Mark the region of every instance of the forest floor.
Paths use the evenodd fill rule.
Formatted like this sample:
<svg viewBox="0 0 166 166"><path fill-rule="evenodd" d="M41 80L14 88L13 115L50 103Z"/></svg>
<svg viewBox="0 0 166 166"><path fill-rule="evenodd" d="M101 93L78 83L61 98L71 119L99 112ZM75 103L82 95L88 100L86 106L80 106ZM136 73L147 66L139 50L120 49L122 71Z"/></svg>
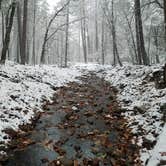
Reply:
<svg viewBox="0 0 166 166"><path fill-rule="evenodd" d="M145 165L149 166L166 165L166 146L165 142L166 138L166 89L156 89L154 84L153 73L157 71L161 70L162 65L149 67L126 65L122 67L102 66L93 64L85 65L79 64L67 69L59 68L56 66L38 66L34 67L30 66L23 66L9 63L7 66L2 66L0 70L0 88L1 92L0 97L0 158L2 165L17 166L32 165L36 166L41 165L72 165L98 165L121 166L126 165Z"/></svg>
<svg viewBox="0 0 166 166"><path fill-rule="evenodd" d="M27 137L20 135L14 139L12 144L14 148L14 156L9 159L4 165L11 166L27 166L31 165L35 166L44 165L54 166L58 165L71 166L83 165L86 166L90 165L94 166L101 165L115 166L122 165L131 165L138 164L139 152L139 148L136 143L133 143L133 135L130 128L127 125L127 121L121 114L121 110L116 99L116 91L109 82L105 81L94 74L91 74L81 78L81 84L73 82L64 87L58 88L54 96L53 103L44 105L44 109L45 109L36 125L35 129L26 133Z"/></svg>

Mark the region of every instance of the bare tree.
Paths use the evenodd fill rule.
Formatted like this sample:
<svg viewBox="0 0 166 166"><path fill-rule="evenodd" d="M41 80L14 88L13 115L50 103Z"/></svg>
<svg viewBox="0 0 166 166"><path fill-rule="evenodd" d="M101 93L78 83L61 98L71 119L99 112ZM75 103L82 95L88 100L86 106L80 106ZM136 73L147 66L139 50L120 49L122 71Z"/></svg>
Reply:
<svg viewBox="0 0 166 166"><path fill-rule="evenodd" d="M10 40L10 36L13 24L14 16L15 15L16 3L17 2L13 1L9 8L7 16L8 16L7 18L6 25L6 29L4 42L1 54L1 58L0 63L3 64L4 64L6 60L6 56L9 46Z"/></svg>
<svg viewBox="0 0 166 166"><path fill-rule="evenodd" d="M85 0L81 0L81 16L85 18L81 20L81 30L82 44L83 48L84 62L87 63L87 49L86 34L86 24L85 9Z"/></svg>
<svg viewBox="0 0 166 166"><path fill-rule="evenodd" d="M44 34L44 39L42 47L42 51L41 56L40 63L43 64L45 63L45 51L47 50L45 50L48 39L49 31L51 26L53 22L59 14L60 13L69 5L70 1L71 0L67 0L69 1L65 4L59 9L55 12L53 16L50 20L46 29L45 36Z"/></svg>
<svg viewBox="0 0 166 166"><path fill-rule="evenodd" d="M164 11L164 22L165 36L165 52L166 50L166 0L163 0L164 8L163 7ZM166 58L165 57L165 59L166 59Z"/></svg>
<svg viewBox="0 0 166 166"><path fill-rule="evenodd" d="M21 58L21 62L25 61L24 60L22 55L21 57L23 51L22 50L22 28L21 24L22 26L21 21L21 14L20 3L18 0L17 5L17 23L18 29L17 27L18 31L18 46L20 58ZM19 61L19 58L18 59Z"/></svg>
<svg viewBox="0 0 166 166"><path fill-rule="evenodd" d="M144 42L144 36L143 31L142 20L141 11L140 0L135 0L135 11L134 9L135 13L135 19L136 35L136 40L137 48L138 62L141 66L141 64L148 65L149 65L150 61L149 63L149 59L146 52Z"/></svg>
<svg viewBox="0 0 166 166"><path fill-rule="evenodd" d="M35 39L36 41L36 0L33 0L33 8L34 6L33 13L33 45L32 54L34 66L36 63L36 54L35 50L36 44Z"/></svg>
<svg viewBox="0 0 166 166"><path fill-rule="evenodd" d="M104 1L104 5L103 10L107 21L108 27L110 31L110 33L112 37L113 46L112 44L113 50L113 63L114 67L118 62L120 66L122 66L122 62L121 62L118 50L117 41L117 37L115 23L114 8L114 0L112 0L111 7L111 13L110 11L108 7L109 7L109 4L110 2L106 0Z"/></svg>
<svg viewBox="0 0 166 166"><path fill-rule="evenodd" d="M128 46L131 47L132 47L132 49L134 53L134 56L133 54L132 56L133 52L132 54L129 47L129 50L130 51L132 57L132 60L133 64L138 63L138 58L136 45L133 31L132 24L131 22L133 21L130 21L126 12L124 10L123 12L124 16L126 20L128 26L128 30L130 34L131 38L131 43L128 39ZM128 38L128 36L126 37Z"/></svg>
<svg viewBox="0 0 166 166"><path fill-rule="evenodd" d="M101 40L101 47L102 61L102 65L106 64L105 63L105 23L104 18L104 14L103 12L102 19L102 27Z"/></svg>
<svg viewBox="0 0 166 166"><path fill-rule="evenodd" d="M98 30L98 0L95 0L95 48L97 53L99 48L99 43Z"/></svg>
<svg viewBox="0 0 166 166"><path fill-rule="evenodd" d="M23 21L23 26L22 30L23 28L22 33L22 43L21 48L22 46L22 51L21 58L22 56L21 60L21 64L25 64L27 59L26 55L27 41L27 23L28 9L28 0L24 0L24 6Z"/></svg>
<svg viewBox="0 0 166 166"><path fill-rule="evenodd" d="M65 41L65 67L67 67L68 55L69 41L69 6L68 4L66 11L66 24L65 37L66 38Z"/></svg>
<svg viewBox="0 0 166 166"><path fill-rule="evenodd" d="M5 22L4 13L1 9L1 13L2 23L2 43L4 46L4 42L5 32Z"/></svg>

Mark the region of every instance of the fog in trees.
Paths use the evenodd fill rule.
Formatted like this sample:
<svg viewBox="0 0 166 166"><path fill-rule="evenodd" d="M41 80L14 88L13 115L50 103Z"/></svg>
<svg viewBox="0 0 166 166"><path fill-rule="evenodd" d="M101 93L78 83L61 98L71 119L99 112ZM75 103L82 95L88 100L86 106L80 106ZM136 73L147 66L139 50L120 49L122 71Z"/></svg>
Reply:
<svg viewBox="0 0 166 166"><path fill-rule="evenodd" d="M166 58L166 30L165 26L166 22L166 6L165 1L159 0L154 1L146 0L139 1L123 0L125 1L117 0L61 0L57 2L55 7L50 10L50 6L46 0L27 0L23 1L19 0L0 0L1 24L1 48L1 63L4 64L6 60L14 61L16 63L33 65L38 64L56 64L60 66L67 67L69 62L92 62L102 64L122 65L126 62L137 64L149 65L164 62Z"/></svg>

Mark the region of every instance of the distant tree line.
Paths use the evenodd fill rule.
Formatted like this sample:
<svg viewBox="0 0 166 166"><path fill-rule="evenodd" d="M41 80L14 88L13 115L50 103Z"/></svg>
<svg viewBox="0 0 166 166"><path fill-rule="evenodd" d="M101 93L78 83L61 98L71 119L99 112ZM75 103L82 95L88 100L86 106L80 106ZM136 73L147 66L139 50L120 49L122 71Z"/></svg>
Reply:
<svg viewBox="0 0 166 166"><path fill-rule="evenodd" d="M140 65L149 65L159 63L164 63L166 60L166 0L133 0L135 1L127 0L62 0L58 2L56 7L50 11L49 5L46 0L0 0L0 8L1 16L0 21L1 25L0 32L0 44L1 54L0 61L3 65L7 59L24 65L29 64L33 65L38 64L57 64L61 66L67 67L69 61L74 62L96 62L102 64L109 64L122 66L124 62L128 62Z"/></svg>

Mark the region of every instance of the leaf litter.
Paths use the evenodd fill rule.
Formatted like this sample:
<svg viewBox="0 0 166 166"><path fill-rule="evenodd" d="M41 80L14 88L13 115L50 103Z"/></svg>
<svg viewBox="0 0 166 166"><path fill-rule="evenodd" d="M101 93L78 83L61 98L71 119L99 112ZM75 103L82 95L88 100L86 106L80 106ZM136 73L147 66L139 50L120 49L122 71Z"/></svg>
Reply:
<svg viewBox="0 0 166 166"><path fill-rule="evenodd" d="M79 166L85 165L86 166L110 165L114 166L129 165L140 165L139 154L139 148L137 144L137 140L133 141L134 136L128 126L128 122L121 113L121 109L118 102L117 103L116 91L109 82L105 81L92 73L87 76L81 77L81 84L77 82L68 83L68 86L59 88L54 95L54 102L44 104L45 112L41 114L34 130L30 130L30 134L24 137L15 139L12 141L16 141L19 146L15 147L15 153L4 163L7 165L15 165L18 163L24 163L24 165L42 165L46 164L50 166L62 165L66 166L70 165ZM25 156L31 157L31 160L25 162ZM39 157L32 157L36 155Z"/></svg>

